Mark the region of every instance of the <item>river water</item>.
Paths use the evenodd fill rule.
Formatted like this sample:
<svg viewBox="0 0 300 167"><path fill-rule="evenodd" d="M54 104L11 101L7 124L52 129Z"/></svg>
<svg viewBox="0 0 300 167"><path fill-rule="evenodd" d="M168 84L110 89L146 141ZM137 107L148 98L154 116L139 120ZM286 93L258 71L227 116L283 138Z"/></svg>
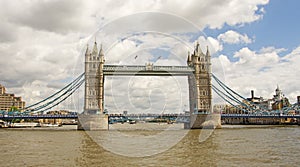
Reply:
<svg viewBox="0 0 300 167"><path fill-rule="evenodd" d="M225 126L221 129L209 130L185 130L181 129L177 130L173 129L164 134L162 129L156 128L164 125L157 125L152 129L153 125L145 124L135 125L125 124L123 125L116 125L107 132L88 132L75 130L71 127L40 129L42 128L28 129L0 129L0 166L123 166L196 166L298 166L300 163L300 126ZM105 139L107 134L114 134L116 133L123 134L124 138L117 135L109 135L110 147L104 146L105 142L98 142ZM163 150L162 148L167 145L164 140L170 140L170 143L177 141L167 149ZM212 133L204 140L199 140L199 137L206 132ZM139 143L141 136L146 138L151 137L146 143ZM155 152L145 152L150 148L157 149L162 149ZM130 139L132 139L134 143L120 145ZM177 137L179 133L185 135L181 138ZM100 136L97 140L93 134ZM160 136L155 139L150 136ZM162 136L170 136L167 139ZM133 147L141 147L142 144L142 149ZM160 144L162 147L155 147ZM116 141L121 143L112 143ZM135 128L139 126L143 128ZM132 153L136 150L136 154Z"/></svg>

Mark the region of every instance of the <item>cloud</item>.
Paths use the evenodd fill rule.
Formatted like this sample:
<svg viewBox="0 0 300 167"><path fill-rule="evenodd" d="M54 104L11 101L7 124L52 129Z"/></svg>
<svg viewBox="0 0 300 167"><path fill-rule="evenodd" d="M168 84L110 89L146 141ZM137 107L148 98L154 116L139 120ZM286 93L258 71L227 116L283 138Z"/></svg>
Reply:
<svg viewBox="0 0 300 167"><path fill-rule="evenodd" d="M136 1L132 0L122 1L98 1L94 0L82 1L77 0L73 1L69 0L61 1L56 0L50 1L27 1L5 0L0 2L0 74L1 84L5 85L11 91L23 96L27 104L37 101L58 90L59 85L66 85L70 80L83 71L83 55L87 41L91 44L94 39L89 40L93 33L103 25L107 26L110 31L106 31L105 36L97 38L98 43L111 44L128 33L126 27L137 27L142 30L149 30L171 35L175 32L179 32L182 40L188 44L181 43L173 38L153 35L139 36L135 39L142 39L142 43L137 42L133 37L120 42L106 55L107 63L120 63L143 64L150 59L155 59L157 55L153 55L147 47L154 47L158 46L160 50L169 51L170 55L162 55L162 58L157 60L156 64L165 65L185 65L187 51L192 49L194 40L198 39L205 52L208 45L213 55L223 49L221 42L212 37L187 36L192 31L207 28L222 28L225 23L231 26L247 24L261 19L263 15L263 5L267 4L268 0L258 0L246 2L242 2L231 0L222 1L216 0L208 1L188 0L183 3L179 0L168 0L164 1L148 0ZM166 84L162 84L162 89L170 92L169 97L176 97L172 93L173 89L169 89ZM248 58L241 51L237 56ZM179 81L183 86L186 82L186 78ZM105 52L109 50L108 45L104 45ZM133 57L138 54L139 58L134 61ZM115 23L113 30L108 27ZM143 85L143 81L137 81L138 84ZM176 104L176 99L171 102Z"/></svg>
<svg viewBox="0 0 300 167"><path fill-rule="evenodd" d="M96 26L91 24L90 19L81 14L85 11L81 9L85 5L81 1L77 0L71 1L67 0L63 1L56 0L46 1L37 1L39 0L31 1L17 1L13 0L11 1L1 1L1 13L6 16L4 19L8 22L15 24L17 26L23 26L38 30L54 32L59 33L67 33L71 31L81 31L90 26Z"/></svg>
<svg viewBox="0 0 300 167"><path fill-rule="evenodd" d="M276 48L272 46L268 46L270 47L265 47L261 48L259 52L262 53L268 53L273 52L278 53L278 54L282 52L287 51L287 49L283 48Z"/></svg>
<svg viewBox="0 0 300 167"><path fill-rule="evenodd" d="M162 113L160 112L175 113L182 112L184 106L188 98L187 77L173 77L146 76L142 77L132 76L123 77L117 76L109 77L109 75L106 79L105 90L106 90L105 94L106 108L108 108L110 112L117 113L122 113L123 110L126 110L132 113Z"/></svg>
<svg viewBox="0 0 300 167"><path fill-rule="evenodd" d="M12 23L18 26L26 26L38 30L49 31L59 33L65 33L77 31L82 31L91 32L98 25L102 25L118 18L129 15L141 12L156 12L169 13L175 16L186 19L194 24L201 29L206 27L215 28L221 28L225 23L232 26L248 23L261 19L263 15L262 6L267 4L269 0L264 0L246 1L242 3L237 1L231 0L222 1L214 0L209 1L189 0L183 3L179 0L168 0L164 1L146 0L137 1L133 0L121 1L106 1L88 0L84 2L77 0L72 1L70 0L59 1L61 0L43 1L24 1L8 0L6 1L1 1L0 13L4 21ZM168 21L168 24L164 24L163 17L161 17L161 24L156 26L164 27L167 29L172 29L176 28L172 22ZM149 18L144 20L144 24L138 25L150 25L156 20Z"/></svg>
<svg viewBox="0 0 300 167"><path fill-rule="evenodd" d="M231 30L230 30L226 32L222 34L221 34L217 37L219 41L221 41L225 43L232 44L238 44L243 43L247 44L252 43L252 40L245 34L243 35L235 31Z"/></svg>
<svg viewBox="0 0 300 167"><path fill-rule="evenodd" d="M218 52L223 50L223 46L222 45L219 41L212 37L208 37L200 36L197 41L198 41L200 45L203 52L206 52L207 50L206 46L209 50L212 55Z"/></svg>
<svg viewBox="0 0 300 167"><path fill-rule="evenodd" d="M250 90L255 90L257 96L261 96L265 98L272 98L277 84L279 85L285 95L294 103L296 100L296 95L298 96L300 92L297 91L299 82L298 78L296 77L300 72L299 68L300 62L300 46L291 52L283 56L278 56L278 50L283 50L274 48L272 49L261 49L265 52L257 52L253 51L248 48L243 48L238 51L234 54L234 57L237 58L237 61L230 61L227 56L221 55L217 58L213 58L213 62L221 62L223 69L217 68L216 72L220 75L224 74L224 79L225 83L234 90L239 93L246 97L250 96Z"/></svg>

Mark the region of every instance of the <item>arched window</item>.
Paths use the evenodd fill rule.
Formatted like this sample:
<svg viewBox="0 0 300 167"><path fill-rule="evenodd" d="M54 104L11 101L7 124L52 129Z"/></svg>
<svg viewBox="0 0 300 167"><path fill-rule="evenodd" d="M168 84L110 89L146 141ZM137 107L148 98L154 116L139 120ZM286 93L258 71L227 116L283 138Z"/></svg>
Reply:
<svg viewBox="0 0 300 167"><path fill-rule="evenodd" d="M203 108L204 103L201 99L200 104L200 108Z"/></svg>

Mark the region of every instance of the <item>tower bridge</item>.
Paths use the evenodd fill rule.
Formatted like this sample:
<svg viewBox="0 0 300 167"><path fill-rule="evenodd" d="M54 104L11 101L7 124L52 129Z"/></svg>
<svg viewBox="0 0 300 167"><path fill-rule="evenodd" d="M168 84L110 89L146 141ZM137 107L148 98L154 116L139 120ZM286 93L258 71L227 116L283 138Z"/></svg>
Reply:
<svg viewBox="0 0 300 167"><path fill-rule="evenodd" d="M87 46L85 54L85 94L84 107L85 119L87 114L91 115L100 112L101 120L94 118L87 122L93 122L97 121L106 123L109 118L104 116L104 80L105 76L112 76L116 75L131 76L187 76L189 88L190 119L190 123L185 124L185 128L202 128L205 121L211 121L216 122L213 126L220 126L220 115L212 113L212 95L211 72L211 57L208 47L205 55L202 51L198 42L197 43L192 54L188 53L187 58L187 66L155 66L150 63L146 63L145 66L125 65L106 65L102 44L99 53L96 40L91 51ZM105 127L107 125L102 123L101 127Z"/></svg>
<svg viewBox="0 0 300 167"><path fill-rule="evenodd" d="M259 118L284 119L288 118L297 119L300 123L300 104L296 103L290 106L277 111L270 111L265 107L247 100L222 82L211 72L211 58L208 47L205 55L201 50L199 43L196 44L193 52L187 54L187 66L156 66L150 63L144 65L113 65L105 64L105 59L102 47L98 53L97 43L95 42L91 51L87 46L85 54L85 72L71 82L59 91L36 103L26 107L22 113L15 112L6 114L0 111L0 119L5 120L19 119L60 118L78 118L80 123L78 128L89 129L108 129L108 121L109 117L114 117L113 113L105 113L104 106L104 86L105 76L187 76L189 93L189 114L184 116L185 120L189 120L189 122L185 122L185 128L202 128L205 122L210 122L216 127L221 125L221 117L230 119L233 118ZM85 84L84 97L84 110L83 114L73 115L45 115L44 112L58 105L72 95L83 83ZM241 114L223 114L213 113L212 108L212 89L220 97L229 104L241 111ZM211 83L212 77L215 81L219 88Z"/></svg>

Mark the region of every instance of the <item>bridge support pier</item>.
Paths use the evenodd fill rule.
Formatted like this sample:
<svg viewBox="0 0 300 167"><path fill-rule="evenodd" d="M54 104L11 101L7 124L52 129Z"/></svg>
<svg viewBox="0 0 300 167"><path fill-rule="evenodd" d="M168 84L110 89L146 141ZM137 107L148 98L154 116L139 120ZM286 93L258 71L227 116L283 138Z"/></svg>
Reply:
<svg viewBox="0 0 300 167"><path fill-rule="evenodd" d="M221 115L219 114L191 114L190 117L190 123L185 123L184 126L185 129L195 129L212 128L221 128Z"/></svg>
<svg viewBox="0 0 300 167"><path fill-rule="evenodd" d="M93 131L98 130L107 130L109 129L108 118L108 114L95 114L91 115L83 114L79 114L78 117L78 124L77 129L80 130L89 130Z"/></svg>

